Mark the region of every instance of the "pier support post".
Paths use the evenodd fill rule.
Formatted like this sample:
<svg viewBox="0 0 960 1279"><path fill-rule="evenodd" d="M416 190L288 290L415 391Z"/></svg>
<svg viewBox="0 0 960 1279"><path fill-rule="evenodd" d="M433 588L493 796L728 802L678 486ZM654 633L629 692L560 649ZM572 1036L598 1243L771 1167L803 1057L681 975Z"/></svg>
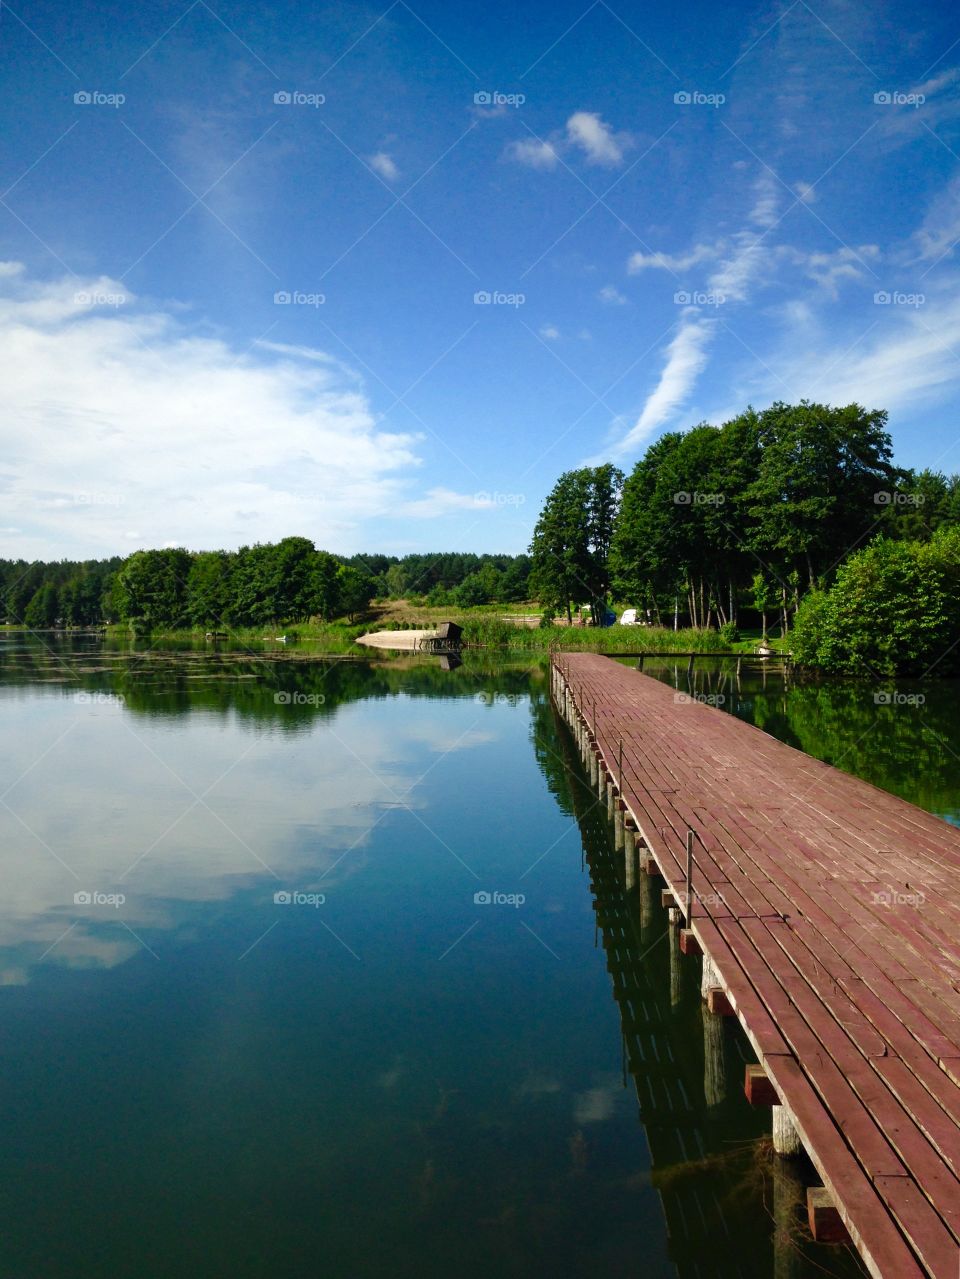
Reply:
<svg viewBox="0 0 960 1279"><path fill-rule="evenodd" d="M615 850L620 851L625 848L623 815L618 804L615 800L614 807L614 834Z"/></svg>
<svg viewBox="0 0 960 1279"><path fill-rule="evenodd" d="M641 936L646 940L655 918L655 890L653 878L645 873L641 873L639 877Z"/></svg>
<svg viewBox="0 0 960 1279"><path fill-rule="evenodd" d="M772 1167L772 1204L774 1224L773 1246L774 1250L773 1279L796 1279L802 1269L802 1255L796 1245L795 1236L800 1209L803 1202L803 1185L796 1167L788 1161L774 1160Z"/></svg>
<svg viewBox="0 0 960 1279"><path fill-rule="evenodd" d="M776 1153L785 1157L794 1157L803 1153L803 1145L794 1123L783 1105L775 1105L771 1107L772 1113L772 1129L773 1147Z"/></svg>
<svg viewBox="0 0 960 1279"><path fill-rule="evenodd" d="M708 954L704 953L702 961L701 996L705 1000L707 999L708 991L712 988L720 985L720 975L712 959Z"/></svg>
<svg viewBox="0 0 960 1279"><path fill-rule="evenodd" d="M701 1008L703 1031L704 1061L704 1095L707 1106L714 1106L723 1102L727 1094L724 1041L724 1028L723 1019L711 1014L705 1004Z"/></svg>
<svg viewBox="0 0 960 1279"><path fill-rule="evenodd" d="M627 892L632 892L636 883L636 834L633 828L624 821L624 853L625 885Z"/></svg>
<svg viewBox="0 0 960 1279"><path fill-rule="evenodd" d="M670 991L671 1005L675 1007L681 1003L681 977L682 959L679 942L679 928L675 925L679 923L680 913L677 908L671 908L668 914L671 926L668 931L670 963Z"/></svg>

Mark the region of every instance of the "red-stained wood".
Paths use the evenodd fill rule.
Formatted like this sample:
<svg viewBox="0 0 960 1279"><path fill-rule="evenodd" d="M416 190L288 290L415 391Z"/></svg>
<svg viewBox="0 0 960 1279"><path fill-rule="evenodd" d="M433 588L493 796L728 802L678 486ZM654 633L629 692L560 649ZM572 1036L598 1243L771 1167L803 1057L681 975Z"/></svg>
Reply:
<svg viewBox="0 0 960 1279"><path fill-rule="evenodd" d="M747 1069L746 1092L754 1104L784 1105L825 1185L815 1205L821 1230L846 1230L874 1276L960 1275L960 831L915 806L797 751L721 711L676 695L670 687L596 654L557 654L554 659L575 709L584 705L602 770L618 784L618 803L646 845L644 870L665 878L664 900L686 903L686 835L695 832L691 904L680 950L708 957L719 978L706 995L711 1009L736 1016L762 1064Z"/></svg>

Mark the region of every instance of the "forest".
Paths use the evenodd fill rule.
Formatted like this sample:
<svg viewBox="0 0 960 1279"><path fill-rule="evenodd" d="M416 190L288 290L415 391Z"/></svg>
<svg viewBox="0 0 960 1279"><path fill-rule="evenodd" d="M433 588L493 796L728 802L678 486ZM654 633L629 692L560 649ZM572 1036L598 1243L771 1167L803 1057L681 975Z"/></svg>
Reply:
<svg viewBox="0 0 960 1279"><path fill-rule="evenodd" d="M319 619L362 619L372 600L405 599L417 604L460 609L536 601L544 624L608 616L609 604L635 607L641 622L672 629L719 630L732 642L745 615L766 637L769 629L790 638L802 660L831 669L917 670L960 636L960 477L896 466L885 411L803 402L747 410L719 426L703 423L659 436L627 474L609 462L561 474L539 512L528 555L445 553L333 555L302 535L228 551L140 550L127 557L81 562L0 561L0 593L6 622L37 628L129 624L134 630L241 627Z"/></svg>

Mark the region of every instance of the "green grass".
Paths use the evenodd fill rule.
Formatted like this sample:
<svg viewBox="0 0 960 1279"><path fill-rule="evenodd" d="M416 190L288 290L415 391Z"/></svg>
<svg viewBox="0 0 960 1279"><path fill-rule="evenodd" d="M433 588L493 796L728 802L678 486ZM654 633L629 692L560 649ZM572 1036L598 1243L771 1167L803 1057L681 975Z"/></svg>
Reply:
<svg viewBox="0 0 960 1279"><path fill-rule="evenodd" d="M373 610L365 622L348 622L345 618L334 622L278 623L226 630L226 641L257 647L284 634L317 653L359 652L353 641L364 633L387 630L433 629L440 621L453 620L464 628L464 642L471 647L529 652L556 649L608 653L653 652L754 652L761 640L760 631L745 631L735 644L726 643L716 631L646 627L627 627L616 624L607 628L557 626L543 627L523 627L504 620L500 609L488 606L472 609L418 609L407 604L402 611ZM154 631L148 638L204 644L205 627L194 630ZM768 645L776 652L789 650L789 642L768 635ZM110 634L126 638L130 632L124 624L108 627ZM517 612L534 612L521 605Z"/></svg>

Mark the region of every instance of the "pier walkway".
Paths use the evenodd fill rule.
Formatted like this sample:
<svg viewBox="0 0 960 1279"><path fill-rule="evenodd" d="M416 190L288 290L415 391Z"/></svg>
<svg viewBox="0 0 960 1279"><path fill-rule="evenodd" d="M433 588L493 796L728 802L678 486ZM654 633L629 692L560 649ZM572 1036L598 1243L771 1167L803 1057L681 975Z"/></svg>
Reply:
<svg viewBox="0 0 960 1279"><path fill-rule="evenodd" d="M945 1279L960 1277L960 829L610 658L590 653L560 653L553 656L552 689L555 702L574 733L599 795L614 814L628 857L639 855L639 873L662 874L686 954L703 953L705 995L712 1010L738 1018L762 1070L748 1068L747 1091L754 1104L772 1104L783 1151L791 1133L807 1152L824 1186L809 1198L811 1226L828 1239L832 1226L846 1231L872 1274L888 1279L927 1275Z"/></svg>

